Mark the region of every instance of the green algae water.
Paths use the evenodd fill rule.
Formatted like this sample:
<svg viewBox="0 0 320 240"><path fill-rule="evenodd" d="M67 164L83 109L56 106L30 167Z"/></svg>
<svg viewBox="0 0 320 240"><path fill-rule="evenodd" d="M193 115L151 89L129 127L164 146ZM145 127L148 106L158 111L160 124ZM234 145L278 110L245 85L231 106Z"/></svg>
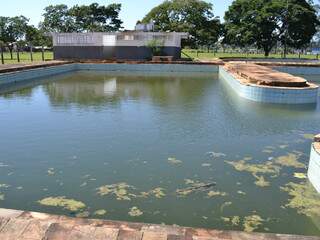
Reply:
<svg viewBox="0 0 320 240"><path fill-rule="evenodd" d="M0 207L44 212L72 216L154 223L176 224L186 226L222 229L314 235L320 235L320 194L316 193L306 178L312 136L320 132L320 105L291 106L255 103L241 98L216 74L153 74L93 72L82 71L39 80L18 86L10 86L2 90L0 97Z"/></svg>

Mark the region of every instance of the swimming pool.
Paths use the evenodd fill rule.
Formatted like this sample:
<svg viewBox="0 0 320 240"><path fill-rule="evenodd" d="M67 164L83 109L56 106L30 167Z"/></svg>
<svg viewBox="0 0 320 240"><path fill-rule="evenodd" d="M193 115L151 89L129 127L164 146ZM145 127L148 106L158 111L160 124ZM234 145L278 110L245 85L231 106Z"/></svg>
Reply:
<svg viewBox="0 0 320 240"><path fill-rule="evenodd" d="M305 178L312 138L320 129L320 106L313 104L297 106L255 103L237 96L225 82L220 80L217 73L159 73L88 71L76 71L53 77L39 79L4 89L0 96L1 137L0 142L0 207L37 211L74 216L157 223L175 224L187 226L253 231L316 235L320 235L320 198ZM303 207L298 201L304 201Z"/></svg>

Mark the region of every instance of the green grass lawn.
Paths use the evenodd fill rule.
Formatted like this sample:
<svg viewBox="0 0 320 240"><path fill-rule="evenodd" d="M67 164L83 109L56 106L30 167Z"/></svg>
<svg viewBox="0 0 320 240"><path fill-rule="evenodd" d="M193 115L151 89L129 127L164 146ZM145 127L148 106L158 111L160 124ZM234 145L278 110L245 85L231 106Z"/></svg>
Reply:
<svg viewBox="0 0 320 240"><path fill-rule="evenodd" d="M182 53L183 51L182 57L186 57L189 56L190 58L197 59L203 59L226 58L264 58L264 54L253 54L231 53L220 53L222 52L217 53L202 51L198 51L198 55L196 50L187 49L183 49ZM17 54L13 52L13 58L11 61L10 53L4 53L4 58L5 64L14 64L18 63L17 58ZM25 52L21 52L20 55L20 63L30 63L31 61L30 57L30 53ZM42 56L41 52L37 52L33 53L33 58L34 62L37 62L42 61ZM46 51L45 54L45 60L53 60L53 52L50 52ZM317 55L301 55L300 57L306 59L317 59ZM270 54L269 58L282 58L281 54ZM299 58L299 54L293 55L295 54L290 54L286 56L288 57L286 58ZM1 60L0 63L1 65Z"/></svg>
<svg viewBox="0 0 320 240"><path fill-rule="evenodd" d="M197 50L185 49L183 49L183 53L182 56L185 57L189 56L190 57L194 59L204 59L225 58L265 58L263 54L254 54L234 53L223 53L221 52L217 53L202 51L198 51L197 55ZM317 59L317 55L300 55L300 58L309 59ZM281 54L270 54L269 58L282 58ZM289 54L288 53L287 58L299 58L299 54Z"/></svg>
<svg viewBox="0 0 320 240"><path fill-rule="evenodd" d="M4 52L4 63L7 64L14 64L18 63L17 59L17 55L14 51L13 55L13 59L11 61L11 58L10 53L6 52L5 54ZM20 52L20 63L30 63L31 61L30 53L24 52ZM37 62L42 61L42 53L40 52L34 52L33 55L33 61ZM46 50L45 55L45 60L53 60L53 52L47 52ZM0 59L0 63L1 65L1 61Z"/></svg>

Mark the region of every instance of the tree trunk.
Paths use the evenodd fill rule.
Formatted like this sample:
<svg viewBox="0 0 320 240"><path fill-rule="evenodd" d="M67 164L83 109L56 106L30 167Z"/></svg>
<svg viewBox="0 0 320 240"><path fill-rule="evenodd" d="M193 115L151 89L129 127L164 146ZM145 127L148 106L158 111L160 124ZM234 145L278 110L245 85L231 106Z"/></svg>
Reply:
<svg viewBox="0 0 320 240"><path fill-rule="evenodd" d="M263 46L264 54L265 58L268 58L271 50L270 47L266 46L264 48Z"/></svg>
<svg viewBox="0 0 320 240"><path fill-rule="evenodd" d="M32 45L30 45L30 59L32 63L33 61L33 54Z"/></svg>
<svg viewBox="0 0 320 240"><path fill-rule="evenodd" d="M19 64L20 62L20 56L19 47L17 47L17 60Z"/></svg>
<svg viewBox="0 0 320 240"><path fill-rule="evenodd" d="M13 59L13 48L11 47L9 47L10 55L12 61Z"/></svg>
<svg viewBox="0 0 320 240"><path fill-rule="evenodd" d="M4 64L4 58L3 53L3 49L0 45L1 59L1 63Z"/></svg>
<svg viewBox="0 0 320 240"><path fill-rule="evenodd" d="M42 45L42 61L45 61L44 51L44 47Z"/></svg>

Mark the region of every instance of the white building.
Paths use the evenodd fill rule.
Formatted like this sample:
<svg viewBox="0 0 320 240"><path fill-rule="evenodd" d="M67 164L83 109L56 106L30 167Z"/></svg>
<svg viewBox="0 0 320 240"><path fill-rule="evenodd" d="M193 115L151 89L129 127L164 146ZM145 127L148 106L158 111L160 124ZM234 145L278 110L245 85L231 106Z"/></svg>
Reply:
<svg viewBox="0 0 320 240"><path fill-rule="evenodd" d="M152 40L162 46L162 55L167 56L172 56L176 59L181 58L181 40L188 37L188 33L168 32L151 32L132 31L128 32L100 33L52 33L53 37L54 59L116 59L139 60L148 59L152 57L152 52L148 45Z"/></svg>

